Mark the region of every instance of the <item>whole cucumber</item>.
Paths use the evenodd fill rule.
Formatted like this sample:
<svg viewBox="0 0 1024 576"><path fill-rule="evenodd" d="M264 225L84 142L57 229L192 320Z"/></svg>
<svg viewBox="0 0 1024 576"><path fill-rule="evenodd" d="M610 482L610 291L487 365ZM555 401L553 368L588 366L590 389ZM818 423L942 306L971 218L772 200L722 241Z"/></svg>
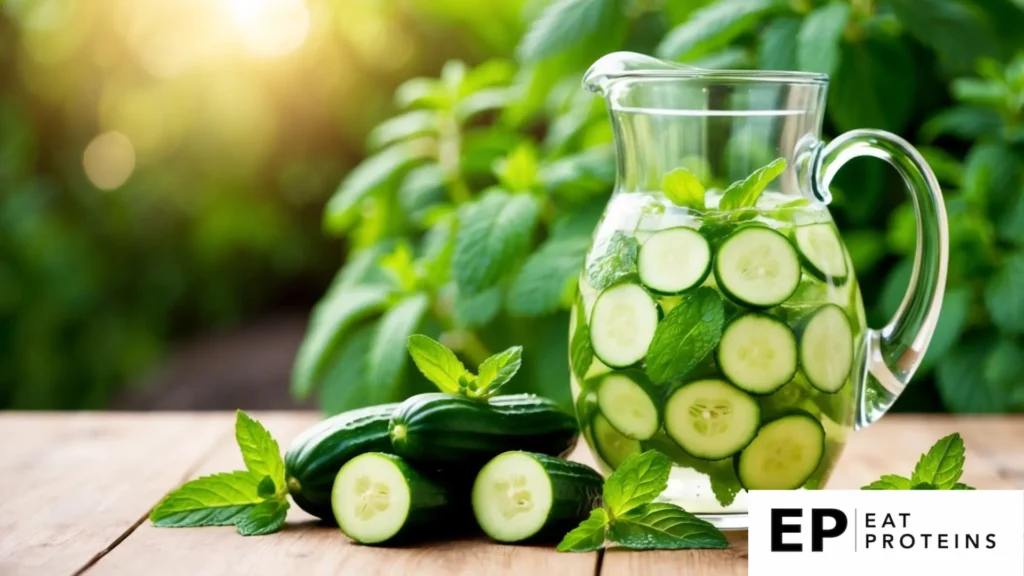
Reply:
<svg viewBox="0 0 1024 576"><path fill-rule="evenodd" d="M389 430L394 452L410 461L439 466L459 465L478 466L506 451L519 450L551 455L562 455L572 450L577 440L578 430L576 419L552 400L528 394L498 396L486 401L440 393L427 393L414 396L399 405L392 416Z"/></svg>

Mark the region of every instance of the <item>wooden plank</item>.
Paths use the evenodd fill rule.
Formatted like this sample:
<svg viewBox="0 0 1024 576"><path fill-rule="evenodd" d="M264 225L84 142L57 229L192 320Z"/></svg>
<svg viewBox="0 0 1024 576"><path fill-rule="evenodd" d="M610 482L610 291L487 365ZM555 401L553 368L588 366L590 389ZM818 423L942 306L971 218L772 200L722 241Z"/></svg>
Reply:
<svg viewBox="0 0 1024 576"><path fill-rule="evenodd" d="M999 476L1017 489L1024 489L1024 416L993 416L989 417L957 417L951 426L962 433L966 444L973 454L977 454L991 465ZM968 469L972 469L974 465L973 460L968 460Z"/></svg>
<svg viewBox="0 0 1024 576"><path fill-rule="evenodd" d="M39 574L49 576L75 573L131 531L158 498L179 481L182 475L206 453L225 429L226 415L211 414L201 415L187 414L169 415L61 413L0 413L0 574L6 576Z"/></svg>
<svg viewBox="0 0 1024 576"><path fill-rule="evenodd" d="M967 446L967 461L963 481L978 488L1005 489L1014 487L992 463L992 453L1016 450L1024 452L1022 448L1005 446L993 432L998 431L1005 438L1021 438L1024 434L1024 419L1007 419L987 421L942 416L890 415L874 425L852 434L828 485L828 489L857 489L884 474L895 473L909 476L921 455L941 437L959 430L964 435ZM602 565L602 574L691 574L696 575L747 574L746 532L729 532L733 547L724 551L679 551L635 552L611 549L605 553ZM1024 459L1017 458L1017 465L1024 471Z"/></svg>
<svg viewBox="0 0 1024 576"><path fill-rule="evenodd" d="M87 572L88 576L146 573L150 575L259 574L392 574L399 575L464 574L476 576L483 574L555 574L562 576L594 574L598 554L559 554L551 547L497 546L480 539L383 549L354 544L336 528L319 524L310 516L293 506L289 513L286 528L274 536L243 538L232 528L161 529L146 522ZM301 431L316 420L316 415L256 414L285 447ZM199 467L195 475L240 467L242 463L232 439L225 439Z"/></svg>

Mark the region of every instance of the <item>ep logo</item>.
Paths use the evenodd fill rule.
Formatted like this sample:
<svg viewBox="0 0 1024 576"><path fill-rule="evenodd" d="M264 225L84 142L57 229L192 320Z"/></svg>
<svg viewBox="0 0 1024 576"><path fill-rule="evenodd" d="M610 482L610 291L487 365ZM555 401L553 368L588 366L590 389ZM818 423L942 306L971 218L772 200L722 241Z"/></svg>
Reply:
<svg viewBox="0 0 1024 576"><path fill-rule="evenodd" d="M813 508L808 510L809 514L805 518L805 511L800 508L771 508L770 513L770 551L775 552L804 552L804 545L794 537L787 538L786 534L801 534L806 523L810 534L810 548L812 552L822 552L825 539L830 538L835 538L845 533L849 524L847 516L843 511L832 508Z"/></svg>

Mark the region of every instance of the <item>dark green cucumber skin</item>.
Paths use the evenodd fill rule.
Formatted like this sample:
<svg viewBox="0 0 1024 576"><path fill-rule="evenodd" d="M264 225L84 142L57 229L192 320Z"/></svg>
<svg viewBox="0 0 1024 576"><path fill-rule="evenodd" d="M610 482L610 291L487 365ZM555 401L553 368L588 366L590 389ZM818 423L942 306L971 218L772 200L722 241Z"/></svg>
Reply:
<svg viewBox="0 0 1024 576"><path fill-rule="evenodd" d="M466 526L467 506L461 502L465 499L452 487L422 473L400 457L387 453L377 454L392 461L401 472L410 491L410 507L402 528L393 536L386 541L373 543L373 545L395 544L433 539L451 534L455 528Z"/></svg>
<svg viewBox="0 0 1024 576"><path fill-rule="evenodd" d="M499 396L486 401L439 393L426 393L414 396L402 403L392 416L390 430L393 452L415 463L423 463L443 467L447 465L481 465L502 452L518 450L553 455L566 454L576 445L578 429L575 417L564 411L554 402L548 399L526 394Z"/></svg>
<svg viewBox="0 0 1024 576"><path fill-rule="evenodd" d="M585 465L538 453L527 454L541 465L545 470L551 483L552 491L552 505L542 529L526 541L541 543L558 542L581 522L589 517L591 510L600 506L604 479L600 473Z"/></svg>
<svg viewBox="0 0 1024 576"><path fill-rule="evenodd" d="M390 418L399 404L387 404L345 412L326 419L306 430L295 439L285 455L285 471L291 497L300 508L314 516L334 523L334 517L331 505L331 490L337 473L344 464L356 456L370 452L392 452L388 429Z"/></svg>

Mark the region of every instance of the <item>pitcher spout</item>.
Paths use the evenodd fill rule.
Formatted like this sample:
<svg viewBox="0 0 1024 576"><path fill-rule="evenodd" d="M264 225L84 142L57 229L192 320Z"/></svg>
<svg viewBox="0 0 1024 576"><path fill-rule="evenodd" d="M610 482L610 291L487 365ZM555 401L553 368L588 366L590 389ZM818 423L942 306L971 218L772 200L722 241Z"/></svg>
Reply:
<svg viewBox="0 0 1024 576"><path fill-rule="evenodd" d="M693 74L698 74L706 70L695 66L666 61L638 53L625 51L620 51L605 55L592 64L583 77L583 87L589 91L604 95L608 85L615 80L623 77L666 72L681 72Z"/></svg>

